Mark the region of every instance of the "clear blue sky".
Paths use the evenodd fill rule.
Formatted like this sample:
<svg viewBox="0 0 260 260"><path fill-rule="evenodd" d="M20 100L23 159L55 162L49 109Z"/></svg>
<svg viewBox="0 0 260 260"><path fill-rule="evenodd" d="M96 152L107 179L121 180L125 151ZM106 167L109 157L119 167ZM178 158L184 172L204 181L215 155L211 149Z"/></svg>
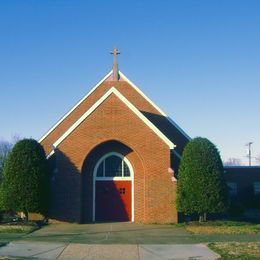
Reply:
<svg viewBox="0 0 260 260"><path fill-rule="evenodd" d="M192 137L203 136L208 138L217 145L223 158L236 157L245 160L245 142L254 141L252 148L253 156L260 155L260 1L193 0L145 1L108 1L46 0L42 1L24 0L0 0L0 93L1 97L0 108L0 138L9 139L15 134L25 137L39 138L107 73L111 69L112 59L108 52L116 45L122 52L119 58L120 70L125 74Z"/></svg>

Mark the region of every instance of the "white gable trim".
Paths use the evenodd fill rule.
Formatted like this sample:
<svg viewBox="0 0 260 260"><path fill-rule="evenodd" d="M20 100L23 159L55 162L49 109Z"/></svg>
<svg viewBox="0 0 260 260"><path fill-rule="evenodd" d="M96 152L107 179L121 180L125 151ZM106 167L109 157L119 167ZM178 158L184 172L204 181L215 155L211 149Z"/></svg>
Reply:
<svg viewBox="0 0 260 260"><path fill-rule="evenodd" d="M119 70L119 74L122 79L128 83L144 98L157 110L164 116L165 116L168 121L174 126L189 140L191 140L191 139L175 122L169 117L154 103L131 81L120 71ZM42 142L58 125L67 117L93 92L97 88L108 78L112 75L112 69L108 74L95 85L82 99L65 114L50 130L39 139L39 142Z"/></svg>
<svg viewBox="0 0 260 260"><path fill-rule="evenodd" d="M52 150L46 157L46 159L49 159L55 152L55 150Z"/></svg>
<svg viewBox="0 0 260 260"><path fill-rule="evenodd" d="M42 142L56 127L67 117L84 101L95 89L105 81L108 77L112 75L112 69L108 74L95 85L81 100L66 113L52 128L38 140L40 141L38 142Z"/></svg>
<svg viewBox="0 0 260 260"><path fill-rule="evenodd" d="M189 140L191 140L191 137L188 136L170 117L169 118L165 112L164 112L153 102L132 82L120 71L119 72L119 73L123 80L124 80L130 84L139 94L143 97L155 108L164 116L165 116L170 123L174 126Z"/></svg>
<svg viewBox="0 0 260 260"><path fill-rule="evenodd" d="M63 134L53 145L55 148L74 131L84 120L102 104L112 93L116 95L129 109L133 112L157 135L168 145L170 149L174 149L175 145L154 125L131 103L114 87L112 87L88 110Z"/></svg>
<svg viewBox="0 0 260 260"><path fill-rule="evenodd" d="M121 78L128 83L143 97L154 107L164 116L168 116L153 102L152 101L152 100L147 97L135 84L131 81L120 71L119 73Z"/></svg>

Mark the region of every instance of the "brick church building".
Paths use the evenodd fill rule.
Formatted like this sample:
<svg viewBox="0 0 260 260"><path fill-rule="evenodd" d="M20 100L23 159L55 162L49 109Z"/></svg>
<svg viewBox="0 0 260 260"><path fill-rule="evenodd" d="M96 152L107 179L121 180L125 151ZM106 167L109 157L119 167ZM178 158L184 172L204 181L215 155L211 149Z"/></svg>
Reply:
<svg viewBox="0 0 260 260"><path fill-rule="evenodd" d="M119 51L113 49L114 58L113 69L95 86L62 118L39 140L46 152L51 169L51 186L52 192L50 218L59 220L83 223L101 221L129 221L147 223L170 223L177 222L176 199L176 180L174 176L178 167L184 146L190 139L177 124L173 121L119 70L116 58Z"/></svg>

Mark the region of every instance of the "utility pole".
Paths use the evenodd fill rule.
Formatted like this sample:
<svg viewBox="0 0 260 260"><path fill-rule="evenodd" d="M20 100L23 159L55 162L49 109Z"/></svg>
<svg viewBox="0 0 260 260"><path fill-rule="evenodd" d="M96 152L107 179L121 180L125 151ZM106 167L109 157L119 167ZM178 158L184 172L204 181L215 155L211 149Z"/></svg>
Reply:
<svg viewBox="0 0 260 260"><path fill-rule="evenodd" d="M245 145L248 146L248 153L247 157L249 158L249 166L251 166L251 161L252 157L251 150L251 146L253 143L254 142L250 142Z"/></svg>

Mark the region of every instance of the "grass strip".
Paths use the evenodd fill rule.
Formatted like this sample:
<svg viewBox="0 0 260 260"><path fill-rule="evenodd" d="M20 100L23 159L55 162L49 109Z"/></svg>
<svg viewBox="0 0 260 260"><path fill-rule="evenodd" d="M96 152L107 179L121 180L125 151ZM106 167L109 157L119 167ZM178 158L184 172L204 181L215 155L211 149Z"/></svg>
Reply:
<svg viewBox="0 0 260 260"><path fill-rule="evenodd" d="M228 259L243 259L247 260L260 259L260 242L220 242L218 243L212 243L208 244L208 247L217 253L221 255L221 259L225 260Z"/></svg>
<svg viewBox="0 0 260 260"><path fill-rule="evenodd" d="M19 224L14 225L6 224L1 224L0 227L0 233L29 233L34 231L39 228L38 227L37 225L27 224L29 225L23 224L19 225Z"/></svg>
<svg viewBox="0 0 260 260"><path fill-rule="evenodd" d="M187 224L184 225L184 226L188 232L195 234L260 234L260 224L254 224L245 222L223 221L211 221L207 222L202 222L204 223L196 222L191 222Z"/></svg>

